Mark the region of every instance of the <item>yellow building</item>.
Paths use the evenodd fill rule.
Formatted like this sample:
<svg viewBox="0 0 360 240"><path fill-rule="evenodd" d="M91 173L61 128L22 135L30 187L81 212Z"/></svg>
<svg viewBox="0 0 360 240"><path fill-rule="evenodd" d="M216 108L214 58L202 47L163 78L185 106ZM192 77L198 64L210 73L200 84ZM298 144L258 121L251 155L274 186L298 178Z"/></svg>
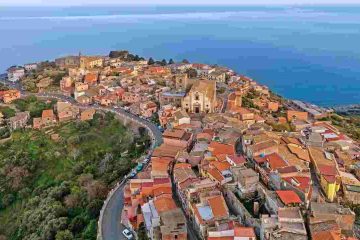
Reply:
<svg viewBox="0 0 360 240"><path fill-rule="evenodd" d="M309 147L309 152L310 158L320 182L321 187L326 197L329 201L333 202L336 197L337 192L339 191L341 182L341 178L338 170L334 156L330 153L326 152L321 148L317 147Z"/></svg>
<svg viewBox="0 0 360 240"><path fill-rule="evenodd" d="M104 58L100 56L81 56L80 59L80 68L83 69L90 69L98 67L103 67L104 63Z"/></svg>
<svg viewBox="0 0 360 240"><path fill-rule="evenodd" d="M193 84L190 90L182 100L182 107L186 112L193 113L211 113L215 112L216 102L216 82L208 80L196 80Z"/></svg>

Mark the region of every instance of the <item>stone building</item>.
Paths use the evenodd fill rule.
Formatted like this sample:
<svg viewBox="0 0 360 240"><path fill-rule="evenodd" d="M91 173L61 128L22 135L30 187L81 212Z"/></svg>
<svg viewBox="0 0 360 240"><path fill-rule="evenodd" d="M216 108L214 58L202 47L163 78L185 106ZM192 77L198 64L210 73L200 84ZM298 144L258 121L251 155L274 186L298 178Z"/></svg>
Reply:
<svg viewBox="0 0 360 240"><path fill-rule="evenodd" d="M193 113L214 113L216 105L216 82L207 80L199 80L195 81L190 90L182 100L182 107L186 112Z"/></svg>

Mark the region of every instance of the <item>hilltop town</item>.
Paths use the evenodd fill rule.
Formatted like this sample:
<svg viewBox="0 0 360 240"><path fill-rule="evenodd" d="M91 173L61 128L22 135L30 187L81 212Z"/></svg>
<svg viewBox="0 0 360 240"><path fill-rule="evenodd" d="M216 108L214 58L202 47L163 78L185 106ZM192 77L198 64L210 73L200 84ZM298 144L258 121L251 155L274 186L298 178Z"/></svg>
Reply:
<svg viewBox="0 0 360 240"><path fill-rule="evenodd" d="M345 132L331 120L336 115L331 110L297 100L289 100L275 94L267 87L226 67L197 63L147 59L122 51L115 51L106 56L68 56L56 59L52 62L33 63L9 68L6 83L0 91L0 108L1 138L11 138L12 132L27 128L47 131L49 127L69 121L88 121L93 119L99 107L126 112L132 116L155 125L162 134L162 140L157 144L153 135L153 146L145 159L139 159L136 168L128 174L122 194L124 201L120 219L123 224L141 239L205 239L212 240L245 239L278 240L292 239L296 240L353 239L360 236L357 224L360 220L360 142L349 132ZM27 111L21 111L11 114L6 106L31 94L45 99L54 96L65 96L47 109L41 109L41 116L34 117ZM55 134L51 134L54 141L59 137Z"/></svg>

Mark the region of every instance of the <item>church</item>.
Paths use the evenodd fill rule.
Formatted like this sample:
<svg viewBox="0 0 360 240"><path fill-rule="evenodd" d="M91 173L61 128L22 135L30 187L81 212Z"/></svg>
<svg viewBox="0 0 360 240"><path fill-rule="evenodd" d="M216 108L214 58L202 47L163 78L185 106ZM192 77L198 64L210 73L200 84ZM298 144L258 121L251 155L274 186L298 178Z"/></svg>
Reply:
<svg viewBox="0 0 360 240"><path fill-rule="evenodd" d="M189 113L214 113L217 101L216 100L216 82L208 80L195 80L189 91L182 100L182 109Z"/></svg>

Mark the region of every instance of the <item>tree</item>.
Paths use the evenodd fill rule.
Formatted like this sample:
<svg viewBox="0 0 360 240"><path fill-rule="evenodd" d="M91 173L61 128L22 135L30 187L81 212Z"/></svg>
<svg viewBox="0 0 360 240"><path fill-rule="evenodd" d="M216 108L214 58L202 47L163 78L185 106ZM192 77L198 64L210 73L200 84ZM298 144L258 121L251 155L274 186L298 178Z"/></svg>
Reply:
<svg viewBox="0 0 360 240"><path fill-rule="evenodd" d="M153 65L155 63L154 59L150 57L148 61L148 65Z"/></svg>
<svg viewBox="0 0 360 240"><path fill-rule="evenodd" d="M138 238L140 240L147 240L149 239L147 235L144 223L141 223L139 226L139 228L137 232Z"/></svg>
<svg viewBox="0 0 360 240"><path fill-rule="evenodd" d="M15 116L16 111L13 109L9 107L2 107L1 109L0 107L0 112L3 114L4 118L8 119L9 118Z"/></svg>
<svg viewBox="0 0 360 240"><path fill-rule="evenodd" d="M187 70L188 77L191 78L196 78L197 76L197 71L195 69L191 68Z"/></svg>
<svg viewBox="0 0 360 240"><path fill-rule="evenodd" d="M187 64L191 63L186 59L184 59L183 58L182 63Z"/></svg>
<svg viewBox="0 0 360 240"><path fill-rule="evenodd" d="M174 64L174 63L173 59L170 59L168 64Z"/></svg>
<svg viewBox="0 0 360 240"><path fill-rule="evenodd" d="M56 240L73 240L74 238L72 233L68 230L63 230L65 231L61 231L57 232L55 239Z"/></svg>
<svg viewBox="0 0 360 240"><path fill-rule="evenodd" d="M167 62L164 58L161 62L161 66L166 66L167 64Z"/></svg>
<svg viewBox="0 0 360 240"><path fill-rule="evenodd" d="M81 232L84 228L86 226L86 222L85 221L82 217L78 216L76 216L71 222L69 226L69 228L70 228L72 232L76 234Z"/></svg>

